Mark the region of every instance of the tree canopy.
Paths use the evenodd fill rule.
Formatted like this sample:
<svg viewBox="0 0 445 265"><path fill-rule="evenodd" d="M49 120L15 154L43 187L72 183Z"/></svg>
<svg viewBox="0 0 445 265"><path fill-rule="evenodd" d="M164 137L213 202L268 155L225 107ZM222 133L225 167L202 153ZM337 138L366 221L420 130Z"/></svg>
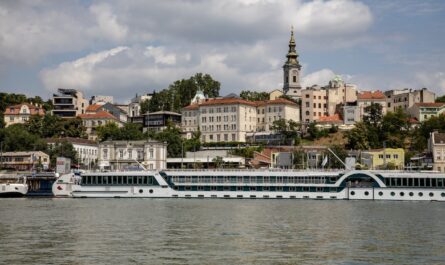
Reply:
<svg viewBox="0 0 445 265"><path fill-rule="evenodd" d="M259 92L246 90L242 90L240 94L240 98L251 101L258 101L269 100L269 93L267 92Z"/></svg>
<svg viewBox="0 0 445 265"><path fill-rule="evenodd" d="M189 105L198 90L202 91L207 97L219 97L220 82L216 81L208 74L197 73L194 75L187 79L183 79L175 81L166 89L162 90L159 92L154 92L152 97L148 102L143 104L143 109L141 106L142 114L147 111L152 112L164 110L165 111L173 111L178 112L185 106Z"/></svg>
<svg viewBox="0 0 445 265"><path fill-rule="evenodd" d="M99 141L114 140L141 140L146 139L146 136L142 133L141 129L141 125L130 123L125 124L123 127L119 128L116 123L109 122L103 125L96 127L97 136Z"/></svg>
<svg viewBox="0 0 445 265"><path fill-rule="evenodd" d="M272 130L284 136L283 143L284 144L288 144L293 141L294 144L299 144L300 142L300 136L299 138L301 125L298 123L292 120L279 119L279 120L274 121L272 126L271 127Z"/></svg>

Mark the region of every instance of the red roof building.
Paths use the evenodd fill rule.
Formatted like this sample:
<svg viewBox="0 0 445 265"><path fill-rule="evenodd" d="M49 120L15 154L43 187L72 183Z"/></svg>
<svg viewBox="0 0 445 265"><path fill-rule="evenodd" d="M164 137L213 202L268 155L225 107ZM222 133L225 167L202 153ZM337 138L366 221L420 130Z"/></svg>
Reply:
<svg viewBox="0 0 445 265"><path fill-rule="evenodd" d="M23 104L12 105L14 106L9 106L5 109L4 116L4 120L7 126L14 124L22 124L28 121L29 117L32 115L38 115L42 116L46 114L45 113L44 109L40 106L33 105L28 103L21 103Z"/></svg>

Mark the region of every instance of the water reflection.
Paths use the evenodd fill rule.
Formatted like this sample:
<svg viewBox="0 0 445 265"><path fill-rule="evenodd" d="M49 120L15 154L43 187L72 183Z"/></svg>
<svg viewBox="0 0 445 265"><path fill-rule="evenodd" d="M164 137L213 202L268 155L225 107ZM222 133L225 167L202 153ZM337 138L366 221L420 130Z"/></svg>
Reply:
<svg viewBox="0 0 445 265"><path fill-rule="evenodd" d="M427 264L442 263L445 259L445 203L415 202L318 201L312 200L204 200L168 199L1 199L0 204L0 252L2 256L0 263L10 264L27 263L79 264L163 264L269 264L273 263L284 264Z"/></svg>

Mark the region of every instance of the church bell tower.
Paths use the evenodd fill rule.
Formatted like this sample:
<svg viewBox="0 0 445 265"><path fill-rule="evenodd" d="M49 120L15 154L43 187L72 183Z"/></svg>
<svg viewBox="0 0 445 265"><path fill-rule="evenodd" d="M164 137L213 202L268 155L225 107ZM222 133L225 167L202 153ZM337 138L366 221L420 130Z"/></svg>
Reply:
<svg viewBox="0 0 445 265"><path fill-rule="evenodd" d="M283 67L284 76L283 85L283 90L284 94L296 99L300 99L301 95L300 74L301 66L298 60L298 54L295 47L296 47L293 28L292 26L291 31L291 35L289 43L289 49L287 55L286 54L287 59Z"/></svg>

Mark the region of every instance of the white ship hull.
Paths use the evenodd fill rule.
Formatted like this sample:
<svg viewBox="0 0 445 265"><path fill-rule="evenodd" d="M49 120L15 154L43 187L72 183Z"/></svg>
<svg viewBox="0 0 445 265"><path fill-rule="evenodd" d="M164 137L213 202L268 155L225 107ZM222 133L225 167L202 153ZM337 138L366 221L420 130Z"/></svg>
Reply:
<svg viewBox="0 0 445 265"><path fill-rule="evenodd" d="M194 182L187 177L205 176L211 174L215 176L225 175L229 176L246 176L246 173L234 172L235 171L225 172L218 171L203 173L183 172L167 172L170 181L156 172L140 173L133 173L125 172L103 173L99 176L109 177L108 181L118 181L117 176L135 175L135 179L148 174L157 181L157 185L120 185L115 183L98 185L89 183L82 183L81 179L73 176L65 177L65 181L61 180L56 182L53 187L54 194L58 197L91 198L213 198L236 199L327 199L350 200L393 200L416 201L445 201L445 189L443 181L445 177L440 175L428 176L428 179L436 179L429 182L420 182L418 184L436 186L432 187L386 187L384 181L368 172L353 172L342 174L314 172L284 173L280 174L263 172L248 175L252 177L263 176L267 177L282 176L288 177L287 182L294 178L311 175L318 176L310 178L313 183L250 183L238 182L214 183ZM345 182L352 176L356 176L368 175L374 178L373 182L376 187L345 186ZM416 183L409 178L425 178L417 173L400 173L396 175L392 173L387 177L400 177L401 184ZM327 183L326 178L336 177L336 182ZM265 190L273 187L274 191ZM178 182L178 178L185 182ZM200 187L201 190L192 190ZM176 180L175 184L170 180ZM208 190L211 186L214 190ZM236 188L241 190L233 190Z"/></svg>
<svg viewBox="0 0 445 265"><path fill-rule="evenodd" d="M7 184L0 184L0 197L21 197L25 195L28 191L28 187L26 184L18 183L9 183Z"/></svg>

